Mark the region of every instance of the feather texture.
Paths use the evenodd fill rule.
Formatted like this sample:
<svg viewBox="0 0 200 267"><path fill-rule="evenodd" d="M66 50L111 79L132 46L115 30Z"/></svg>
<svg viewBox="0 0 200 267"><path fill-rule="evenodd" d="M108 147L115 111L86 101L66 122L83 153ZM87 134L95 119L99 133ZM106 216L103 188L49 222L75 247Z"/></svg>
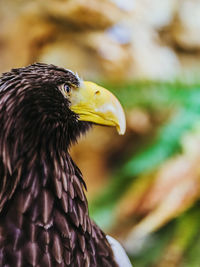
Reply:
<svg viewBox="0 0 200 267"><path fill-rule="evenodd" d="M58 85L64 82L69 82L78 86L80 81L72 72L51 65L35 64L25 68L15 69L3 75L0 80L0 201L0 266L13 267L25 267L34 266L51 267L61 266L82 267L86 266L97 267L117 266L110 246L104 234L89 217L88 206L84 191L85 185L80 171L71 158L68 152L69 145L76 140L80 134L85 132L90 126L88 122L79 122L76 115L69 109L69 103L58 90Z"/></svg>

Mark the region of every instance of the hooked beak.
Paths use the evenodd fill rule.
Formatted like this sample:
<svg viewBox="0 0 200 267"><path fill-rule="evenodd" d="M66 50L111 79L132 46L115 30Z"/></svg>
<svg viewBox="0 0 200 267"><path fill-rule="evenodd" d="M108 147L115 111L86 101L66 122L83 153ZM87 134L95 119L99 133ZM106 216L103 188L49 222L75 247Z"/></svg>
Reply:
<svg viewBox="0 0 200 267"><path fill-rule="evenodd" d="M74 90L73 91L70 98L71 102L71 110L78 114L80 121L85 121L92 122L96 124L111 126L115 126L119 134L124 134L126 129L126 121L124 111L120 103L116 97L110 92L106 89L97 85L92 82L86 81L82 82L81 86Z"/></svg>

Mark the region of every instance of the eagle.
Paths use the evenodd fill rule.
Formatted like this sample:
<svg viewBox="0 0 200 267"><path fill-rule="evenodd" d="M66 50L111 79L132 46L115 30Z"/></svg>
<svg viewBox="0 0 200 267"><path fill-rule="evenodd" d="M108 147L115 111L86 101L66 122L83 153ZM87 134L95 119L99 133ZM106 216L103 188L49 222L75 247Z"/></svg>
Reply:
<svg viewBox="0 0 200 267"><path fill-rule="evenodd" d="M120 134L124 134L126 126L124 112L119 102L113 94L106 89L91 82L81 80L78 75L67 69L43 63L35 63L26 67L13 69L9 72L3 73L0 79L0 267L7 267L62 267L66 266L77 267L114 267L121 266L125 267L132 266L124 251L117 241L105 234L89 217L88 206L85 194L86 186L81 172L72 159L69 153L70 146L94 124L115 126Z"/></svg>

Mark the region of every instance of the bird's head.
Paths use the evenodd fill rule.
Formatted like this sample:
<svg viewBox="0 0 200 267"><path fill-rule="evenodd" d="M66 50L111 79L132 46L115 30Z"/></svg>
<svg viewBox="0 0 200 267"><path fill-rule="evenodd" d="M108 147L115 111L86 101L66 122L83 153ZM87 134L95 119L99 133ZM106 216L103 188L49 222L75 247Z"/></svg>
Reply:
<svg viewBox="0 0 200 267"><path fill-rule="evenodd" d="M18 132L20 127L34 133L29 136L36 135L38 131L44 136L52 133L52 124L55 135L55 129L59 129L56 133L59 138L62 129L68 137L68 142L75 140L79 134L85 131L91 123L110 126L115 126L120 134L124 134L126 126L124 111L119 102L113 94L104 88L97 85L95 83L83 81L75 74L69 70L51 65L36 63L24 68L14 69L7 73L3 74L0 81L0 111L5 110L6 115L4 118L4 128L11 127L10 119L12 119L12 128Z"/></svg>

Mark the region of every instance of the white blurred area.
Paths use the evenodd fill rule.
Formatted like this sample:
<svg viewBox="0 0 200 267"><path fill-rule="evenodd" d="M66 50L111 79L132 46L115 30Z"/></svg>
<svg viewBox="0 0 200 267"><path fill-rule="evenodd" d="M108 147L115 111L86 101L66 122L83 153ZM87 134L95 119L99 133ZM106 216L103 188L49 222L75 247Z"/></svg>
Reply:
<svg viewBox="0 0 200 267"><path fill-rule="evenodd" d="M13 67L23 66L36 61L52 63L66 67L78 72L84 78L96 80L110 80L157 79L169 80L180 77L183 73L187 75L199 69L200 31L200 0L83 0L69 0L57 1L53 0L43 1L8 0L0 2L0 71L5 71Z"/></svg>

